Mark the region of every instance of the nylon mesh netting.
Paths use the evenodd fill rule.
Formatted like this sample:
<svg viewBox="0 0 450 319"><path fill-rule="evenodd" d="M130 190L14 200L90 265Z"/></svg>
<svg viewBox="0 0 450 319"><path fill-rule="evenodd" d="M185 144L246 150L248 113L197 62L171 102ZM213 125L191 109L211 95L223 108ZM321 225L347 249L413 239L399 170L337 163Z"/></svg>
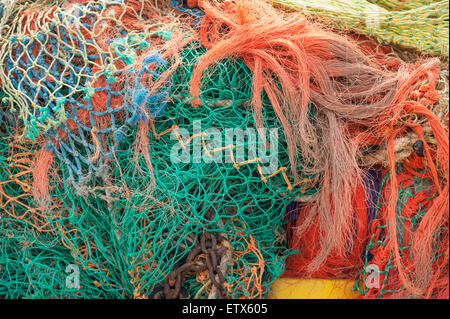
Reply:
<svg viewBox="0 0 450 319"><path fill-rule="evenodd" d="M377 118L352 120L347 110L329 110L320 105L322 88L334 89L344 97L367 76L355 79L325 74L330 86L309 79L288 93L294 102L302 84L319 103L306 102L304 106L311 125L310 145L321 155L307 162L300 148L292 152L292 139L286 130L302 127L288 114L297 107L283 95L298 74L289 70L299 51L297 45L305 41L305 68L313 73L310 63L327 63L328 52L322 48L332 37L305 19L305 34L292 42L285 33L267 43L259 34L252 53L222 54L204 70L198 96L192 96L193 70L218 44L230 42L227 36L255 22L251 12L245 17L236 16L252 2L226 1L206 7L211 1L77 0L42 0L38 1L2 0L0 4L0 279L0 298L267 298L274 281L285 273L286 261L293 260L289 274L307 277L356 279L355 289L361 297L378 298L427 296L444 297L448 256L444 255L449 218L441 215L432 234L432 263L417 259L417 242L423 239L420 226L434 202L445 204L441 197L448 172L442 166L442 154L448 154L448 140L439 135L448 127L448 71L435 68L435 62L409 67L395 50L360 35L346 35L332 48L362 49L349 59L338 54L328 71L346 75L355 65L374 72L395 86L391 93L406 103L396 103L382 115L393 120L379 123ZM368 28L346 3L324 11L320 0L309 3L311 10L334 28L335 10L346 11L338 26L373 36L385 43L392 43L434 54L448 54L448 41L440 41L443 25L448 24L448 1L407 1L401 9L394 0L353 2L362 8L382 8L396 23L388 28ZM351 227L347 256L333 250L316 272L308 272L309 262L321 251L324 238L334 245L339 239L328 238L323 225L330 225L336 237L342 225L331 202L329 211L303 210L319 201L327 202L336 187L327 168L314 167L315 175L305 173L320 160L337 169L356 162L362 172L383 178L379 187L370 188L371 176L355 189L350 207L356 211L348 220ZM313 220L295 245L288 241L297 230L297 220ZM367 97L358 91L353 98L345 98L345 103L371 102L379 100L378 93ZM368 287L373 264L381 272L381 286L375 289ZM416 16L415 26L422 27L418 42L403 31ZM280 26L273 25L273 31L294 21L286 18L291 13L270 10L271 18L280 16ZM347 151L329 148L337 134L345 135ZM272 2L297 10L302 1L289 1L266 1L258 10ZM415 75L408 85L393 80L399 71ZM398 186L394 218L391 214L390 191ZM254 100L260 98L263 128L259 126ZM391 146L396 183L389 182ZM261 96L253 96L259 75ZM430 111L407 111L405 104ZM332 157L330 149L348 156ZM313 42L316 30L323 41ZM431 269L421 269L415 265L430 265ZM388 132L398 136L391 143ZM284 70L269 69L275 64ZM331 163L337 157L343 163ZM397 232L392 238L392 224Z"/></svg>
<svg viewBox="0 0 450 319"><path fill-rule="evenodd" d="M243 63L237 60L227 60L207 72L201 96L204 108L193 108L189 103L189 82L193 65L206 50L194 41L181 54L182 62L160 93L149 96L143 85L142 75L151 74L154 80L170 66L154 54L143 58L143 67L127 69L129 82L122 86L123 104L120 109L135 109L134 114L139 120L126 120L127 130L115 129L115 136L121 135L110 147L109 165L101 177L90 174L83 183L64 183L63 180L72 180L77 170L64 152L68 145L78 152L89 156L97 146L90 144L60 142L64 147L49 149L57 154L54 166L57 173L50 180L53 207L42 212L43 220L30 219L31 215L14 216L18 221L49 231L48 240L55 236L63 255L60 262L79 265L86 277L80 290L68 291L59 285L59 290L52 289L48 279L37 280L32 273L25 272L24 276L30 276L37 287L38 295L22 290L4 292L9 297L27 296L154 297L266 297L270 291L270 284L283 273L285 257L290 253L285 247L283 234L284 208L296 196L314 193L315 189L307 190L308 179L294 185L287 167L278 167L266 174L262 173L264 160L247 154L249 149L265 149L266 142L270 142L269 129L278 128L279 124L273 112L267 111L265 139L255 136L246 135L246 129L255 127L248 105L250 97L251 75ZM200 146L204 157L206 153L223 156L222 162L172 163L171 152L175 145ZM149 166L144 152L136 152L138 130L135 124L139 122L152 122L147 153L151 155L151 166ZM240 128L241 132L227 140L220 147L211 143L205 133L212 128L221 131ZM117 92L108 81L101 90L108 98ZM74 140L82 134L69 128L65 131L70 141L71 135ZM280 149L279 163L289 163L285 149ZM201 134L193 134L194 119L201 124ZM20 200L28 205L36 205L30 196ZM73 99L74 114L83 104ZM160 102L162 96L167 98L169 88L171 97L166 105ZM286 147L282 132L275 131L281 139L280 147ZM5 191L10 196L19 196L12 188ZM239 156L233 149L244 149L244 157ZM153 63L154 69L145 69L146 63ZM16 274L6 274L5 282ZM47 260L52 264L56 262L50 255ZM77 168L86 174L86 166ZM147 116L140 112L145 105L146 111ZM6 147L5 153L14 151ZM17 267L26 265L19 261Z"/></svg>

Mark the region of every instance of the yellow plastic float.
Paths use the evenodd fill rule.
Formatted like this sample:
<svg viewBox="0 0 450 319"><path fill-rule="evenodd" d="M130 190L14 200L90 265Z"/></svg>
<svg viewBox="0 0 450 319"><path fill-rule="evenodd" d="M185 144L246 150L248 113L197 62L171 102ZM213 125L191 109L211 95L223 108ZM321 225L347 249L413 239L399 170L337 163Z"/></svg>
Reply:
<svg viewBox="0 0 450 319"><path fill-rule="evenodd" d="M354 299L358 296L357 292L351 291L356 281L348 280L337 280L315 279L278 278L272 285L273 293L270 299Z"/></svg>

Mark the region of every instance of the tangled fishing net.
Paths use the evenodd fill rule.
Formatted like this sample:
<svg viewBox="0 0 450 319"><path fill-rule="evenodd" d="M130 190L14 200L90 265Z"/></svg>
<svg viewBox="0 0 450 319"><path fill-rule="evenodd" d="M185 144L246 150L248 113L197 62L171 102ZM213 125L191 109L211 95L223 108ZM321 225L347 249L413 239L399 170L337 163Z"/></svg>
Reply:
<svg viewBox="0 0 450 319"><path fill-rule="evenodd" d="M381 42L398 45L408 48L413 48L425 54L440 54L448 56L449 50L448 28L449 10L449 2L445 0L341 0L334 1L314 0L270 0L275 4L293 10L301 11L338 29L355 31L360 34L368 35L375 38Z"/></svg>
<svg viewBox="0 0 450 319"><path fill-rule="evenodd" d="M264 0L207 1L81 0L45 0L41 1L3 0L0 5L0 249L0 298L267 298L273 282L280 277L353 279L361 297L376 298L399 297L448 298L448 76L437 57L407 61L384 43L393 43L439 55L444 62L449 46L440 37L448 17L440 10L449 4L445 1L408 1L398 7L394 1L376 1L398 24L378 30L351 28L355 5L340 12L344 28L360 34L338 34L309 19L310 12L323 13L321 4L311 1L273 2L301 13L285 10ZM414 14L424 18L422 32L407 42L404 32ZM367 279L375 266L380 275L376 289Z"/></svg>

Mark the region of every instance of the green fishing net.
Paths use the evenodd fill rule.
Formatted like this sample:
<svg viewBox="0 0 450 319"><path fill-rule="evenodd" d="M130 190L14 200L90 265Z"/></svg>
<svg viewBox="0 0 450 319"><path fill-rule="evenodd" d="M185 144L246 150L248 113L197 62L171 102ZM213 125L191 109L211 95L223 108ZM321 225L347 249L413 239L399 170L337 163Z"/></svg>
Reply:
<svg viewBox="0 0 450 319"><path fill-rule="evenodd" d="M174 28L195 29L202 14L200 10L186 8L180 0L170 2L184 15L174 17L161 13L160 3L140 0L62 1L38 1L29 13L30 2L9 0L0 4L0 84L0 298L264 298L270 296L272 283L283 273L287 256L293 253L286 245L286 208L294 201L306 201L320 189L315 177L303 174L300 166L291 168L282 127L266 95L262 92L264 128L256 128L251 105L252 74L242 60L229 58L213 64L204 72L198 97L189 96L193 68L207 51L197 42L182 43L179 65L165 45L175 33ZM374 36L383 42L399 44L433 54L448 54L448 41L442 41L443 27L448 26L448 1L417 0L398 8L395 1L362 1L325 3L320 1L273 1L292 9L307 8L312 13L330 20L334 26ZM382 256L387 227L381 209L387 205L381 196L375 213L371 239L364 257L365 266L355 287L363 296L368 296L366 281L373 260ZM49 197L36 201L32 184L39 150L52 156L49 178ZM427 210L421 205L414 216L402 216L404 205L398 205L398 221L403 263L407 264L412 231ZM384 297L401 290L390 255L382 268L381 290L370 290L375 297ZM417 178L400 185L399 202L406 204L430 187ZM424 31L411 36L406 30L412 25ZM370 20L368 14L381 13L379 21ZM202 101L198 107L192 101L198 98ZM292 171L298 172L299 178L294 179ZM167 79L163 76L174 68ZM296 161L302 163L301 153Z"/></svg>
<svg viewBox="0 0 450 319"><path fill-rule="evenodd" d="M449 16L449 4L448 0L437 1L433 0L402 1L388 0L341 0L337 1L315 0L270 0L275 4L289 9L303 12L339 29L350 31L371 36L381 42L388 44L393 44L408 48L412 48L422 53L429 54L438 54L448 56L449 45L448 38Z"/></svg>
<svg viewBox="0 0 450 319"><path fill-rule="evenodd" d="M46 233L29 231L30 248L21 248L20 243L10 245L26 230L28 215L20 220L9 217L1 220L8 225L2 232L13 231L13 237L2 236L3 262L0 267L9 267L7 272L2 272L3 283L0 292L8 297L49 297L169 298L268 297L272 283L284 271L284 260L290 252L286 248L283 228L285 208L295 197L312 194L318 190L310 187L306 175L296 184L291 176L284 135L278 129L280 125L272 109L266 106L264 113L266 130L256 130L250 106L251 73L240 60L227 59L209 68L204 74L201 92L202 106L194 107L190 104L189 83L193 66L205 51L199 44L191 43L181 53L182 62L170 79L172 85L171 98L163 113L146 125L152 128L145 135L150 139L146 150L139 146L138 129L130 130L113 153L103 178L94 177L79 187L64 182L70 175L64 162L56 159L51 180L51 205L42 211L43 219L29 224L46 224ZM65 267L79 271L79 289L68 287L64 280L69 275ZM39 255L37 265L27 263L24 257L29 251ZM4 191L18 197L19 189L9 189ZM49 269L37 278L39 266ZM45 247L56 247L43 253L38 252ZM30 195L27 205L36 205ZM19 279L21 286L11 287Z"/></svg>

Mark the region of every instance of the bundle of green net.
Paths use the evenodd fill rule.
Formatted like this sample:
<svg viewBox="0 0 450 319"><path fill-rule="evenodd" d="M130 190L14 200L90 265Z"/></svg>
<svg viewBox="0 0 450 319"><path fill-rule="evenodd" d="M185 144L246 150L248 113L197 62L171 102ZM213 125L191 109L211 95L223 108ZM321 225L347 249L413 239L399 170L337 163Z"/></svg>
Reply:
<svg viewBox="0 0 450 319"><path fill-rule="evenodd" d="M172 94L163 114L147 123L149 140L146 150L139 146L138 127L129 132L107 163L107 174L101 178L94 177L84 185L76 188L67 182L68 171L64 163L56 159L51 180L51 203L41 210L31 196L20 197L23 191L14 187L1 189L11 197L19 197L14 217L2 206L0 246L2 250L0 263L0 294L6 298L33 297L77 298L263 298L269 296L272 282L284 272L284 260L290 252L286 249L283 227L286 207L294 198L316 192L304 175L300 183L294 185L281 126L270 106L265 108L265 135L256 130L250 106L251 74L242 61L227 59L205 71L200 97L203 105L196 108L190 105L189 86L193 66L206 50L196 43L191 43L181 52L182 62L171 78ZM13 151L7 137L2 145L0 157L9 166L8 158ZM277 145L275 167L268 168L268 155L259 153ZM232 128L231 140L220 135ZM11 181L11 174L2 177L2 181ZM222 136L222 145L217 145L218 136ZM41 213L36 221L34 209Z"/></svg>
<svg viewBox="0 0 450 319"><path fill-rule="evenodd" d="M397 0L340 0L336 1L318 0L270 0L275 4L291 10L297 10L310 15L336 28L367 35L375 38L382 43L399 45L406 48L412 48L424 54L436 54L448 56L449 48L448 30L449 26L449 0L409 0L405 1Z"/></svg>

